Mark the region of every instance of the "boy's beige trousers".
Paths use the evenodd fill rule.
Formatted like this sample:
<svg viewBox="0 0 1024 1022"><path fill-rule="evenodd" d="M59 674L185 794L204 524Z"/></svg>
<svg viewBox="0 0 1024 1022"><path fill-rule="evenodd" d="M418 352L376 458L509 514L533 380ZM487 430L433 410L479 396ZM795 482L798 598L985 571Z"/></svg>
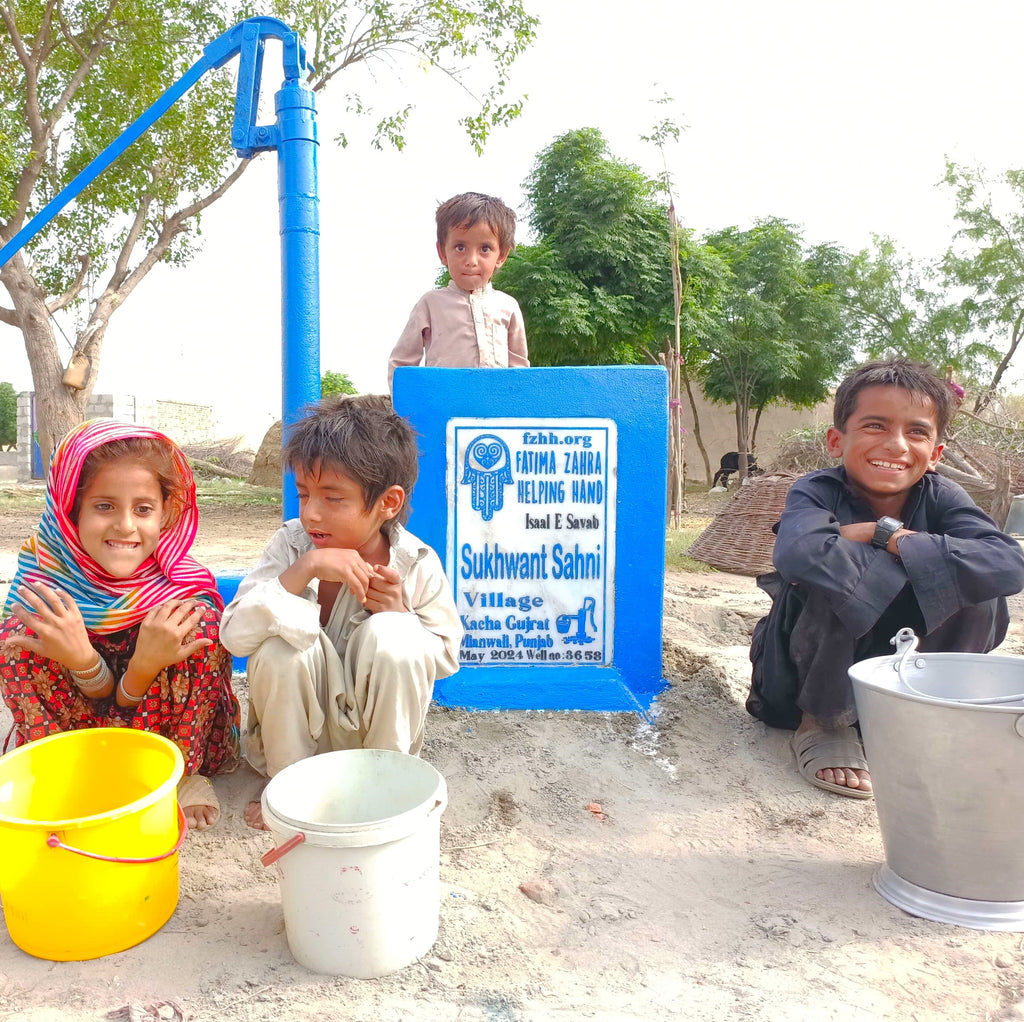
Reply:
<svg viewBox="0 0 1024 1022"><path fill-rule="evenodd" d="M243 746L247 761L262 774L272 776L294 762L322 752L359 748L387 749L418 755L422 746L425 720L436 676L435 656L444 652L441 640L424 629L414 614L380 613L368 617L351 634L342 658L323 630L311 647L301 652L279 637L268 637L248 659L249 715Z"/></svg>

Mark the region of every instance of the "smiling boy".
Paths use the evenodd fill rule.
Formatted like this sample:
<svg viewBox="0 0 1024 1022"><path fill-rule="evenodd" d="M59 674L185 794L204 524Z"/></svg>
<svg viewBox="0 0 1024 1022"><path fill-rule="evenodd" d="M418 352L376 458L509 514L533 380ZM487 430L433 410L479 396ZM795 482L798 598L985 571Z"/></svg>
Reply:
<svg viewBox="0 0 1024 1022"><path fill-rule="evenodd" d="M892 654L891 639L905 625L920 635L922 651L988 652L1002 641L1009 621L1005 597L1024 588L1024 556L1018 543L997 529L960 486L933 471L943 451L942 439L953 409L954 393L926 366L899 358L865 364L849 375L837 389L827 451L843 465L804 476L790 487L772 555L777 572L759 577L758 585L773 597L771 612L755 628L750 655L754 670L747 711L770 726L794 729L792 744L801 775L816 787L853 797L870 798L870 777L856 728L856 708L847 668L864 658Z"/></svg>
<svg viewBox="0 0 1024 1022"><path fill-rule="evenodd" d="M220 640L233 655L248 656L249 710L244 749L247 760L260 773L270 777L296 761L321 752L357 748L387 749L417 755L422 745L425 720L435 681L457 671L462 628L450 587L436 553L403 528L418 467L415 437L407 421L395 414L387 396L359 395L325 400L293 427L284 450L284 463L295 472L301 517L287 522L272 537L257 567L244 579L223 617ZM244 813L249 826L264 828L260 802L254 799Z"/></svg>
<svg viewBox="0 0 1024 1022"><path fill-rule="evenodd" d="M526 337L521 310L514 297L494 289L490 282L494 273L504 264L515 243L515 213L498 198L469 191L447 200L436 210L437 252L451 279L447 287L428 292L418 301L389 359L389 389L397 366L478 367L504 368L529 366Z"/></svg>

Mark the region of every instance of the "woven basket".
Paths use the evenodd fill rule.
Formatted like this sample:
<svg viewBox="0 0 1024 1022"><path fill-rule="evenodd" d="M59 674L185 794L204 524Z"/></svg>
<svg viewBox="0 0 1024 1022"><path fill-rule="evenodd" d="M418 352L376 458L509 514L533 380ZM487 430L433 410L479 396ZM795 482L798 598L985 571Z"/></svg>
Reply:
<svg viewBox="0 0 1024 1022"><path fill-rule="evenodd" d="M741 486L689 549L688 556L725 571L752 576L773 570L772 555L775 537L771 529L781 516L790 486L799 476L795 474L785 473L756 478Z"/></svg>

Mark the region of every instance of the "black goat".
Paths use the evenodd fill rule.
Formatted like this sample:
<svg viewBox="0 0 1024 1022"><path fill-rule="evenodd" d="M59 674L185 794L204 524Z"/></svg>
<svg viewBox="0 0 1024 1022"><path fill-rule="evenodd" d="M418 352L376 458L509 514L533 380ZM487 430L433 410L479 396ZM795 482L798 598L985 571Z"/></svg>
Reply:
<svg viewBox="0 0 1024 1022"><path fill-rule="evenodd" d="M713 481L713 487L717 487L721 481L722 487L727 487L729 478L733 474L739 472L739 454L735 450L722 456L719 469L715 474ZM748 476L763 474L763 470L757 466L757 455L748 452L747 456L747 472Z"/></svg>

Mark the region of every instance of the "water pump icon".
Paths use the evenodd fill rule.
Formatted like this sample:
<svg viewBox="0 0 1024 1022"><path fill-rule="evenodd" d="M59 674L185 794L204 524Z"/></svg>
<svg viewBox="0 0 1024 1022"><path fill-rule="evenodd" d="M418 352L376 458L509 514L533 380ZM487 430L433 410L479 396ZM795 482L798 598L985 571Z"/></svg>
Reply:
<svg viewBox="0 0 1024 1022"><path fill-rule="evenodd" d="M561 614L556 619L556 626L558 633L565 635L563 642L567 644L587 644L595 641L594 636L587 634L587 618L589 617L590 629L596 634L597 629L595 619L596 600L592 597L587 597L578 611L574 614ZM578 630L573 634L567 634L574 620Z"/></svg>

